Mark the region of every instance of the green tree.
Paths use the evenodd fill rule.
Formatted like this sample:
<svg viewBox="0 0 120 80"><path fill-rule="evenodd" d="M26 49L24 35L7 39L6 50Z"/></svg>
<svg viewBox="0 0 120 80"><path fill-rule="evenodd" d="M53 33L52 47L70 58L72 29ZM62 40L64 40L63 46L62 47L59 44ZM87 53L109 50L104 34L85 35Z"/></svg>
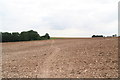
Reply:
<svg viewBox="0 0 120 80"><path fill-rule="evenodd" d="M35 31L31 30L26 32L24 31L25 32L21 32L20 36L20 40L25 41L36 40L40 40L40 35Z"/></svg>
<svg viewBox="0 0 120 80"><path fill-rule="evenodd" d="M2 42L11 42L12 40L12 34L7 32L3 32L5 33L2 33Z"/></svg>
<svg viewBox="0 0 120 80"><path fill-rule="evenodd" d="M28 34L29 40L40 40L40 35L35 31L31 30L27 32L29 33Z"/></svg>
<svg viewBox="0 0 120 80"><path fill-rule="evenodd" d="M20 34L17 32L13 32L12 35L12 40L15 41L20 41Z"/></svg>
<svg viewBox="0 0 120 80"><path fill-rule="evenodd" d="M28 41L29 40L28 33L24 31L20 33L20 41Z"/></svg>
<svg viewBox="0 0 120 80"><path fill-rule="evenodd" d="M48 33L47 33L43 36L39 37L41 36L35 31L31 30L29 31L24 31L19 34L18 32L9 33L7 32L2 33L2 42L10 42L21 41L25 41L38 40L45 40L50 39L50 37Z"/></svg>
<svg viewBox="0 0 120 80"><path fill-rule="evenodd" d="M45 34L45 39L50 39L50 37L48 33Z"/></svg>

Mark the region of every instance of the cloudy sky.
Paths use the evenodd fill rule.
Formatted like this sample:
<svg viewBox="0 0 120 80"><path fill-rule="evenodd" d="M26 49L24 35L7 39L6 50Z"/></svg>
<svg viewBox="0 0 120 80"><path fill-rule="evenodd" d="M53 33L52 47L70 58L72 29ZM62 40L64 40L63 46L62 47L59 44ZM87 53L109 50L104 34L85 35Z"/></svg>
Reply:
<svg viewBox="0 0 120 80"><path fill-rule="evenodd" d="M18 32L30 30L35 30L41 35L45 35L43 34L48 33L51 35L49 36L60 37L90 37L94 34L101 34L106 36L109 35L117 34L118 32L118 1L120 0L0 0L0 31L5 32Z"/></svg>

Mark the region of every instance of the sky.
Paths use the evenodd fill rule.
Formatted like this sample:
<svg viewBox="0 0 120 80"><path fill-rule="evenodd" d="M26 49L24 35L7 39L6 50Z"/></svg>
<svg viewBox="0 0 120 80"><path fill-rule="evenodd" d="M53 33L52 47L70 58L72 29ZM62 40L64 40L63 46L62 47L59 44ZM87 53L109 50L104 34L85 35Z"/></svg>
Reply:
<svg viewBox="0 0 120 80"><path fill-rule="evenodd" d="M45 35L43 34L48 33L53 37L90 37L95 34L95 35L99 35L110 36L114 34L118 34L118 4L119 0L0 0L0 31L5 32L19 32L24 31L33 30L37 31L40 35Z"/></svg>

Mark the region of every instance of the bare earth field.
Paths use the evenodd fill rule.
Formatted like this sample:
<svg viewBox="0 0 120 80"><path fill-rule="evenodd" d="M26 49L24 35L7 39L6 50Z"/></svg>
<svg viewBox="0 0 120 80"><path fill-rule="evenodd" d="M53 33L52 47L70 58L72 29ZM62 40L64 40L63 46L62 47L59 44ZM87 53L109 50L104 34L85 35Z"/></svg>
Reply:
<svg viewBox="0 0 120 80"><path fill-rule="evenodd" d="M118 38L92 38L88 39L58 39L39 41L34 41L20 42L16 42L2 43L3 48L2 63L2 76L5 78L117 78L118 76Z"/></svg>

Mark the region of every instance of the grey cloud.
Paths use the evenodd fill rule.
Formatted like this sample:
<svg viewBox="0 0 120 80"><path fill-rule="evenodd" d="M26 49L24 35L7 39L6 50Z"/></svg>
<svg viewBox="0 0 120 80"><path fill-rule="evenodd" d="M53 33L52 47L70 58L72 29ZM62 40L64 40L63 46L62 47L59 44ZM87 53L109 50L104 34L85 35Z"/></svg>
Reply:
<svg viewBox="0 0 120 80"><path fill-rule="evenodd" d="M118 28L117 23L117 8L118 0L0 0L0 18L2 18L2 30L5 31L20 31L30 29L38 30L41 34L45 32L46 31L50 32L53 36L77 36L81 35L84 36L91 36L91 34L98 33L102 33L106 35L110 35L114 33L117 33ZM66 34L62 34L65 33L66 31Z"/></svg>

